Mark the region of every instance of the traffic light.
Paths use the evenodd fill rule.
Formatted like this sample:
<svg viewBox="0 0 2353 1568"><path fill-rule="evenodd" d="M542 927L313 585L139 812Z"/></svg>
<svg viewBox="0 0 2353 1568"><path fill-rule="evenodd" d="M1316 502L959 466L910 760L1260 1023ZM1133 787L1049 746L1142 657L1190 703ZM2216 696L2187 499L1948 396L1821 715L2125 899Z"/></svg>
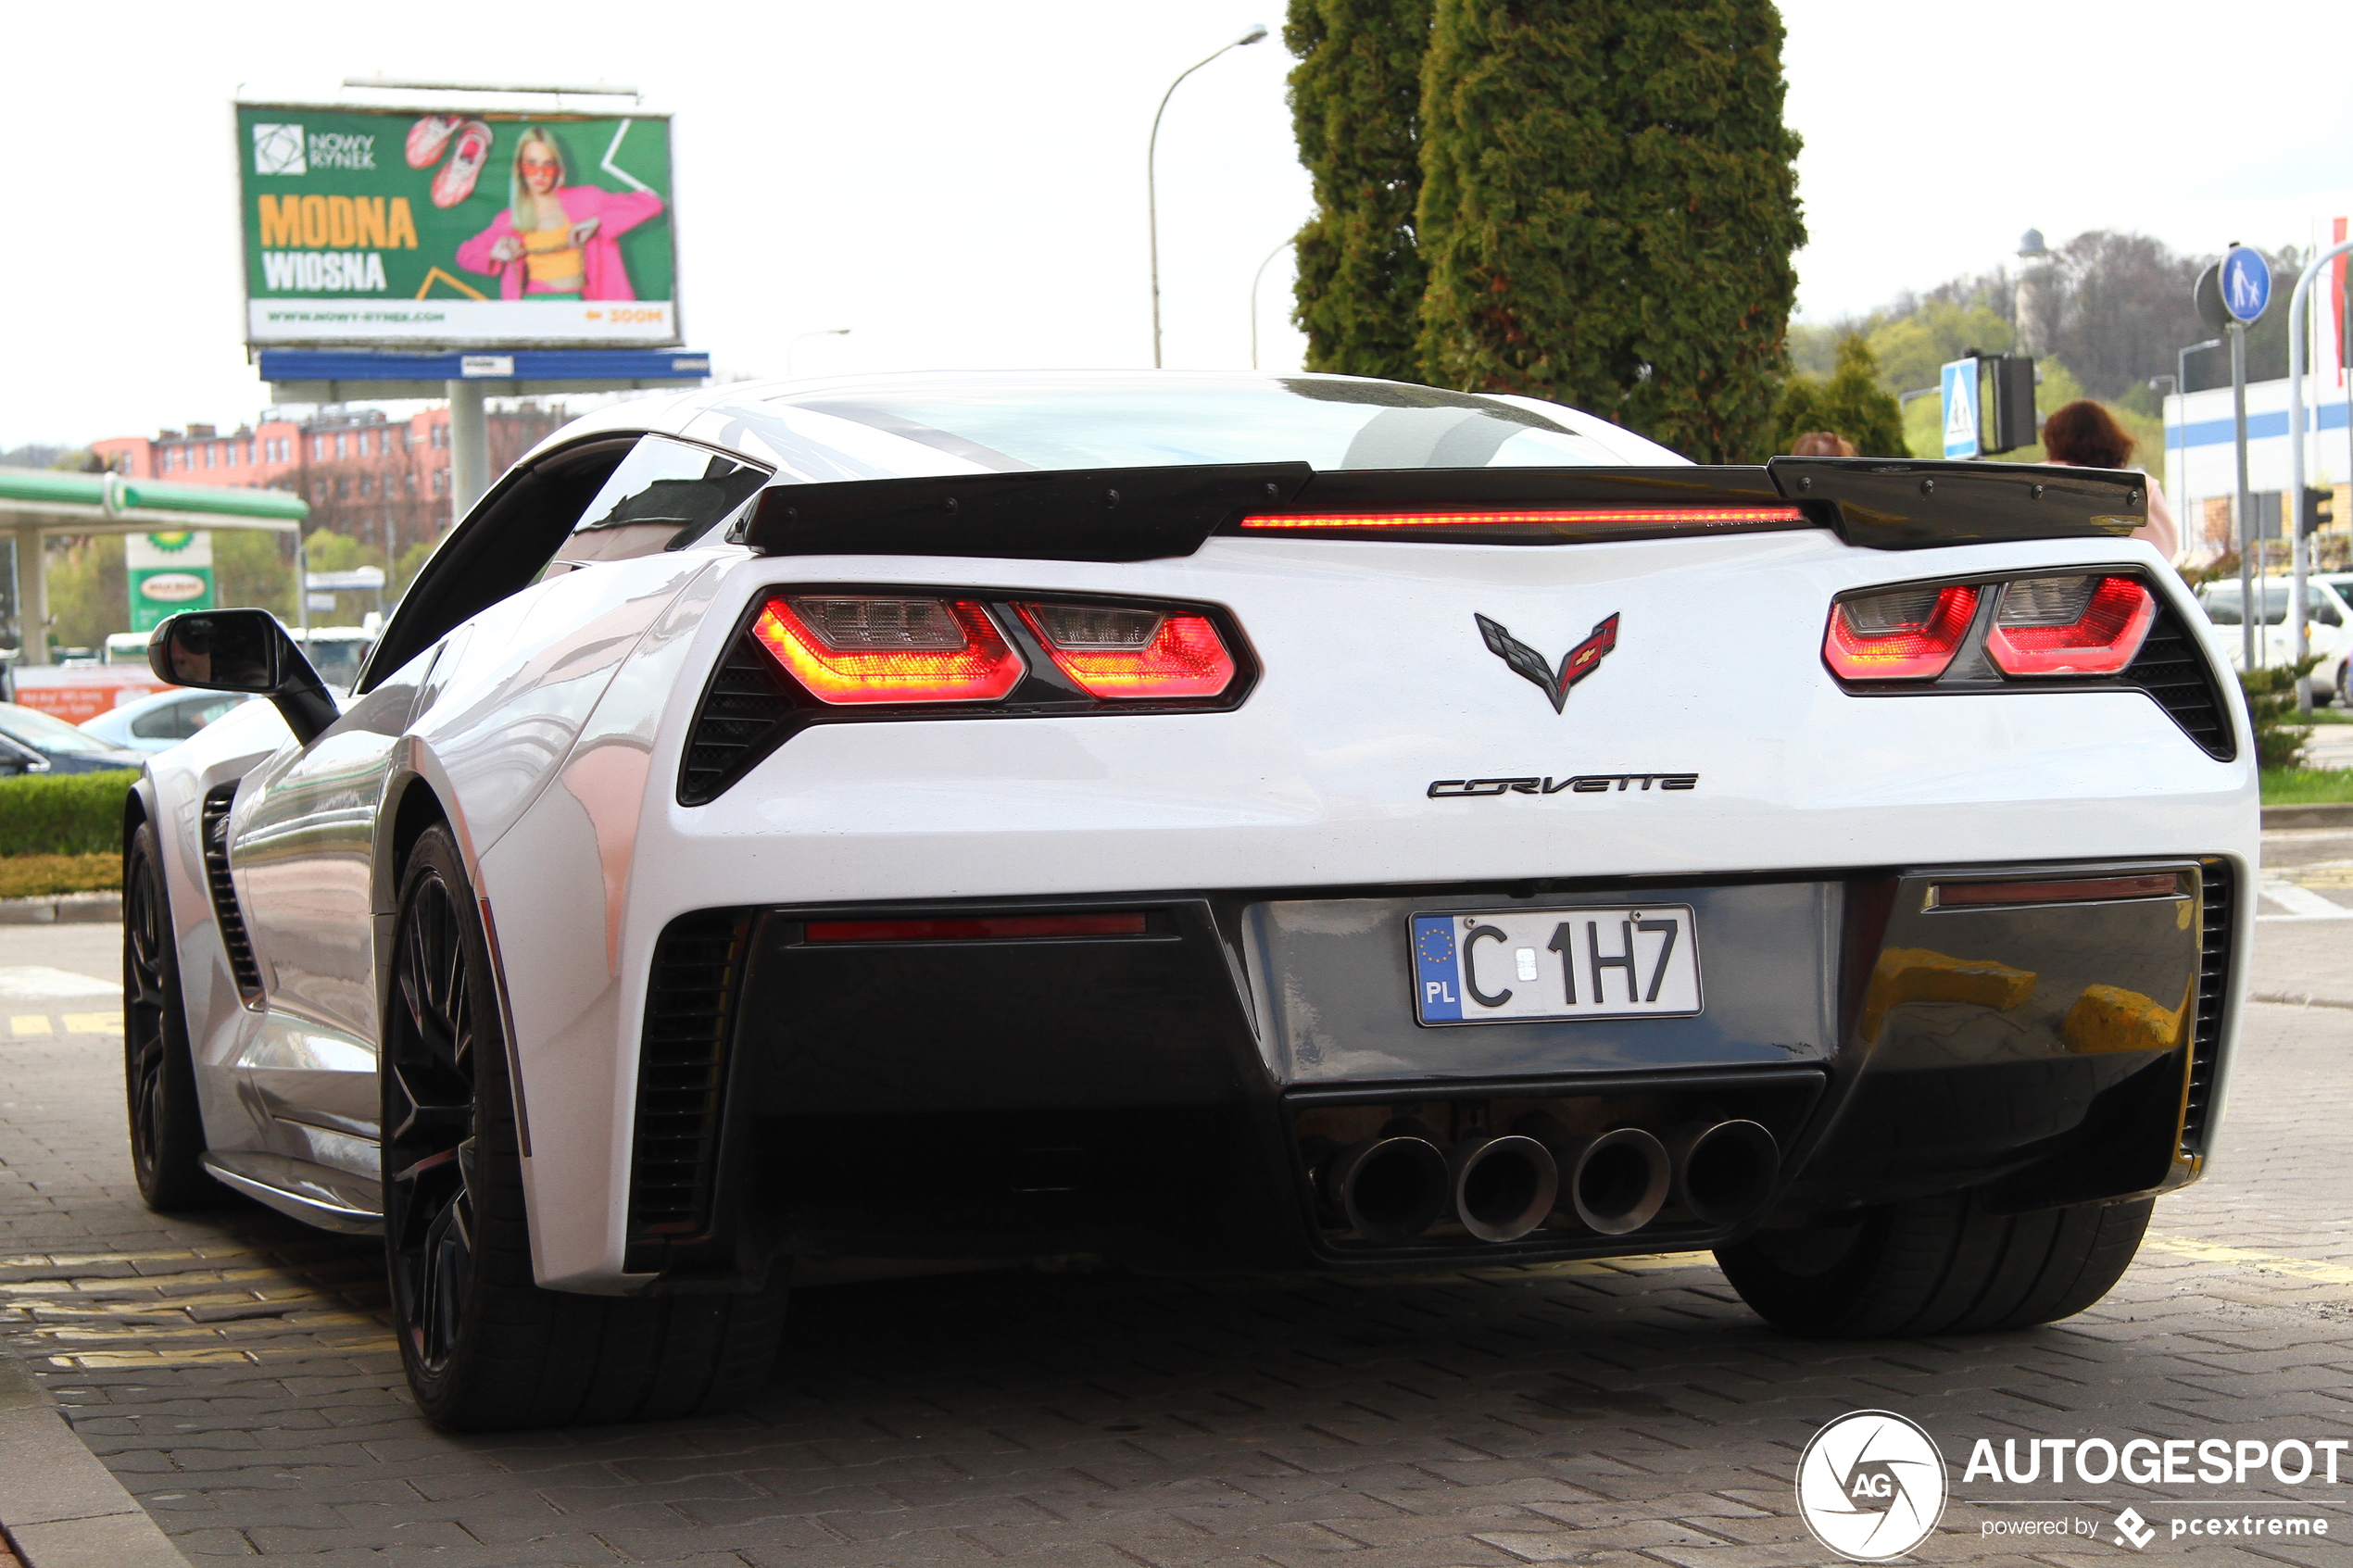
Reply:
<svg viewBox="0 0 2353 1568"><path fill-rule="evenodd" d="M2031 357L2005 355L1982 360L1991 383L1991 396L1987 403L1992 437L1984 449L1989 455L2011 451L2033 444L2039 436L2035 402L2036 365Z"/></svg>
<svg viewBox="0 0 2353 1568"><path fill-rule="evenodd" d="M2334 521L2334 490L2323 487L2306 487L2298 499L2297 532L2299 536L2308 537Z"/></svg>

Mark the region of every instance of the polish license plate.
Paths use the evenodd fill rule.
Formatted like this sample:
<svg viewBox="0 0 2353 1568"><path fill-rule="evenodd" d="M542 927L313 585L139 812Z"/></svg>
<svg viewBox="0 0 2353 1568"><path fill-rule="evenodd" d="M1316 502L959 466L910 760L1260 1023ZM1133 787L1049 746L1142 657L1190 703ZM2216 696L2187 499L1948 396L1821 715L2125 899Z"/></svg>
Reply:
<svg viewBox="0 0 2353 1568"><path fill-rule="evenodd" d="M1424 1025L1558 1020L1691 1016L1703 1011L1694 915L1689 905L1667 905L1416 914L1411 920L1417 1020Z"/></svg>

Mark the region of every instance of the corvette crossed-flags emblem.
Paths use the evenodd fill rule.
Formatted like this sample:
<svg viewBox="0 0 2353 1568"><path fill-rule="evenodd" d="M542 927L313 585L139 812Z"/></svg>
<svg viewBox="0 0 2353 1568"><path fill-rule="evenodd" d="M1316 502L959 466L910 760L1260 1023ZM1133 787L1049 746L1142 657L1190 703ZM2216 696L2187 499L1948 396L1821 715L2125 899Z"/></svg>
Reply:
<svg viewBox="0 0 2353 1568"><path fill-rule="evenodd" d="M1515 671L1544 691L1557 713L1563 710L1570 688L1593 671L1615 646L1620 616L1614 612L1594 626L1588 637L1570 649L1563 658L1556 672L1538 651L1515 638L1503 624L1478 613L1474 617L1487 647Z"/></svg>

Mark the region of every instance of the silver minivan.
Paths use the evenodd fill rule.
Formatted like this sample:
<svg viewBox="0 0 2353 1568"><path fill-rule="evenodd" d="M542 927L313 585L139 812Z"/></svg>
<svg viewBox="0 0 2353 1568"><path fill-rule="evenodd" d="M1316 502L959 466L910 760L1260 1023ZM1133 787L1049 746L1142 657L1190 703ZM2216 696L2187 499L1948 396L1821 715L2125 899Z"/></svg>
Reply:
<svg viewBox="0 0 2353 1568"><path fill-rule="evenodd" d="M2353 607L2329 581L2308 577L2305 651L2322 659L2313 672L2316 699L2326 702L2333 694L2353 708L2353 691L2348 691L2348 654L2353 654ZM2260 611L2257 639L2258 663L2269 668L2290 662L2286 615L2293 580L2271 576L2254 584ZM2227 630L2221 641L2233 670L2244 668L2244 637L2235 630L2244 624L2241 585L2226 578L2208 583L2198 591L2199 604L2214 625Z"/></svg>

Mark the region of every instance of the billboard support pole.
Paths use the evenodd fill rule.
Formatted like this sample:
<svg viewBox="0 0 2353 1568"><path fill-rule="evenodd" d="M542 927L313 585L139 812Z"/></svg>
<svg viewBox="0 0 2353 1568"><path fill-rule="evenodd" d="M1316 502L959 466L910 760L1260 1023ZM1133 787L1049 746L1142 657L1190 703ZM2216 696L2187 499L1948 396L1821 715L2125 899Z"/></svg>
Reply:
<svg viewBox="0 0 2353 1568"><path fill-rule="evenodd" d="M447 383L450 416L452 524L463 519L488 488L488 464L485 401L481 382L454 379Z"/></svg>
<svg viewBox="0 0 2353 1568"><path fill-rule="evenodd" d="M49 663L47 645L47 607L45 558L43 530L36 522L20 525L16 533L17 616L19 628L19 665L41 666Z"/></svg>
<svg viewBox="0 0 2353 1568"><path fill-rule="evenodd" d="M2299 661L2304 655L2305 603L2309 558L2302 524L2306 466L2307 433L2304 391L2310 285L2322 266L2338 256L2353 251L2353 241L2344 241L2314 257L2302 271L2292 293L2288 320L2291 477L2284 509L2294 520L2291 540L2292 581L2288 610L2289 651L2291 661ZM2312 710L2312 686L2309 671L2297 675L2296 687L2299 715L2309 717Z"/></svg>

